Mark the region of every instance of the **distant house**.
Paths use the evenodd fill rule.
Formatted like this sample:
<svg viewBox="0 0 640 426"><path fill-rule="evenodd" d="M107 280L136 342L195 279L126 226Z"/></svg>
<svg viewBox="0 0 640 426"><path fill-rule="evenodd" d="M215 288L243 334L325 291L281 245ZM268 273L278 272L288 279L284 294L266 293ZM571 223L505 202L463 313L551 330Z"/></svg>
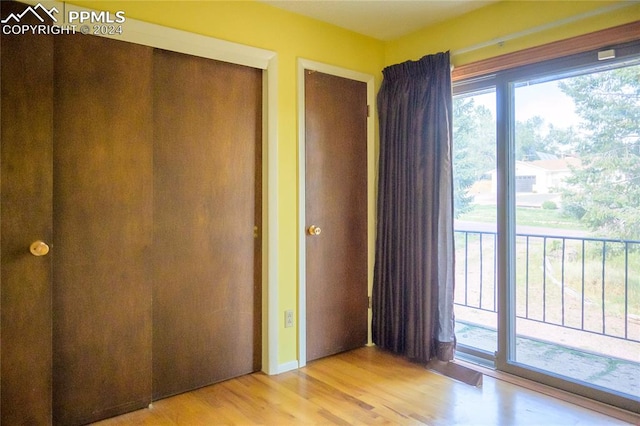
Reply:
<svg viewBox="0 0 640 426"><path fill-rule="evenodd" d="M580 166L580 159L573 157L568 157L560 159L549 159L530 161L516 161L516 193L529 193L548 194L553 192L554 188L559 188L565 185L565 179L571 175L571 167L575 168ZM491 186L493 194L497 192L497 173L495 169L490 172L491 178Z"/></svg>

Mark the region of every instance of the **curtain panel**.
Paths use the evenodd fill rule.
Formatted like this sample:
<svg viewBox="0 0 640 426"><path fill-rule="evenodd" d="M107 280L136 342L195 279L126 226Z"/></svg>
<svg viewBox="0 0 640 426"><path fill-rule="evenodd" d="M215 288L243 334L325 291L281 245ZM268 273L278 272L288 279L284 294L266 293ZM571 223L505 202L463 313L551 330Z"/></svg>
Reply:
<svg viewBox="0 0 640 426"><path fill-rule="evenodd" d="M451 142L452 142L452 94L449 52L422 57L419 61L409 61L383 69L383 81L378 97L380 136L379 181L377 211L377 233L373 291L373 339L377 346L425 363L435 357L441 361L453 360L455 345L453 306L454 287L453 191Z"/></svg>

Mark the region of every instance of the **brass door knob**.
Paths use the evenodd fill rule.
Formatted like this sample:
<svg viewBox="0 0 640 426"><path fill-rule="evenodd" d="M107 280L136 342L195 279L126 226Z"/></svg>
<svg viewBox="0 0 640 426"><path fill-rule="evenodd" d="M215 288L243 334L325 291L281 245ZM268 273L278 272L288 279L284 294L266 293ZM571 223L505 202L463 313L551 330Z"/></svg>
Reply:
<svg viewBox="0 0 640 426"><path fill-rule="evenodd" d="M314 225L311 225L308 229L308 231L309 235L316 236L320 235L321 231L321 228Z"/></svg>
<svg viewBox="0 0 640 426"><path fill-rule="evenodd" d="M31 254L38 257L47 255L50 249L48 245L42 241L38 240L37 240L30 245L30 250Z"/></svg>

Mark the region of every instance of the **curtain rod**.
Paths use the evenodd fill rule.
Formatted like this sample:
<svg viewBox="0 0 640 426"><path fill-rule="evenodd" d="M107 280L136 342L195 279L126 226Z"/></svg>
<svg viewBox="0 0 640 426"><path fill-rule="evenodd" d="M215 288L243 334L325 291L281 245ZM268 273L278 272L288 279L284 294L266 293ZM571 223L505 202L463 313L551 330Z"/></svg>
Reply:
<svg viewBox="0 0 640 426"><path fill-rule="evenodd" d="M503 36L484 42L473 45L469 47L451 51L451 56L455 56L467 53L495 45L503 45L505 42L520 38L579 21L585 19L631 6L639 3L636 1L628 1L604 7L580 14L541 25L525 30Z"/></svg>

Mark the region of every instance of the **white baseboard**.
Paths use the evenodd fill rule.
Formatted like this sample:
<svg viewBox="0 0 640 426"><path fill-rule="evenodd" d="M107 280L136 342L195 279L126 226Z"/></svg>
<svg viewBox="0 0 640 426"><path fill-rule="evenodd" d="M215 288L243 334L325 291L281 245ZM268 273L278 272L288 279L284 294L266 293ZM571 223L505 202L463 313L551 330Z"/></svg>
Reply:
<svg viewBox="0 0 640 426"><path fill-rule="evenodd" d="M279 374L298 369L299 367L298 361L291 361L283 364L279 364L277 370L275 374Z"/></svg>

